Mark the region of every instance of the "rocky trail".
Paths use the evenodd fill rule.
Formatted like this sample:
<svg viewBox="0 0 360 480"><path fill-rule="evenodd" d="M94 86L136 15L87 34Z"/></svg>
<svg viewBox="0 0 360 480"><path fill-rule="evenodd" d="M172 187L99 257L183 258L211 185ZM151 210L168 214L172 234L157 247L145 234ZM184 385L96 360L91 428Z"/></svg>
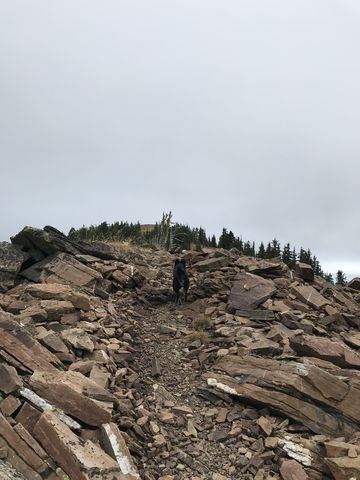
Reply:
<svg viewBox="0 0 360 480"><path fill-rule="evenodd" d="M198 310L198 306L190 304L182 307L162 307L154 310L150 316L143 321L138 323L136 328L135 345L142 353L135 357L134 368L139 374L139 379L146 409L153 418L159 418L160 422L152 427L155 433L161 430L166 432L164 438L170 440L173 450L163 455L161 463L157 457L147 461L148 469L163 475L176 472L178 478L222 479L233 470L230 459L234 457L232 448L224 445L208 439L209 421L206 425L206 417L213 418L221 425L225 420L226 408L216 407L200 395L199 391L206 388L206 383L201 377L202 369L193 362L185 338L191 331L191 320L187 314ZM238 473L234 478L247 478ZM224 404L218 398L216 404ZM219 440L223 438L219 434Z"/></svg>
<svg viewBox="0 0 360 480"><path fill-rule="evenodd" d="M59 480L360 480L360 279L354 279L345 286L333 285L315 275L310 265L298 264L293 272L278 258L265 260L241 255L237 250L208 249L180 252L188 265L190 280L189 303L174 306L171 286L174 255L159 249L125 245L116 247L100 242L73 242L51 226L40 229L26 227L8 242L0 242L0 479Z"/></svg>

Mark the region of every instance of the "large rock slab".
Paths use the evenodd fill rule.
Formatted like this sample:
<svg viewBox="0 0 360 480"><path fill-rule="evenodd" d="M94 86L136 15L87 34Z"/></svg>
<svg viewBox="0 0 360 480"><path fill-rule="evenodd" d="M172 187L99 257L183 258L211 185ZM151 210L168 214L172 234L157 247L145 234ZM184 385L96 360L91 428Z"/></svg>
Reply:
<svg viewBox="0 0 360 480"><path fill-rule="evenodd" d="M21 364L26 371L42 370L49 371L56 370L56 367L63 366L56 356L51 353L29 334L24 327L22 327L8 316L0 312L0 351L4 349L5 353L15 360L16 364Z"/></svg>
<svg viewBox="0 0 360 480"><path fill-rule="evenodd" d="M338 371L336 375L328 372L318 367L306 359L303 363L272 360L248 356L244 357L228 355L220 359L215 365L216 369L226 373L236 380L239 385L251 384L261 388L261 395L269 399L269 407L273 406L275 410L296 416L296 420L303 423L314 431L328 431L329 421L331 425L334 412L338 418L339 424L346 431L354 431L358 429L360 424L360 407L356 399L360 394L359 386L354 382L346 383L339 378L342 372L344 376L346 372ZM288 409L289 405L296 405L298 399L302 407L303 411L299 412ZM255 399L258 390L252 390L248 387L250 401ZM274 404L271 399L272 391L274 395ZM286 404L286 398L291 399L289 404ZM243 393L246 399L246 389ZM280 393L286 394L283 398Z"/></svg>
<svg viewBox="0 0 360 480"><path fill-rule="evenodd" d="M97 400L96 398L109 399L109 394L106 390L102 389L94 382L80 373L73 371L59 372L34 372L30 379L30 384L38 395L44 398L52 404L60 408L66 413L88 425L97 426L110 422L113 403L110 401Z"/></svg>
<svg viewBox="0 0 360 480"><path fill-rule="evenodd" d="M312 286L301 285L292 288L292 292L296 297L307 305L308 305L315 309L319 310L326 305L331 303L325 298Z"/></svg>
<svg viewBox="0 0 360 480"><path fill-rule="evenodd" d="M26 253L22 252L20 248L7 242L0 242L0 285L9 288L14 285L14 281L17 275L20 270L23 263L27 257Z"/></svg>
<svg viewBox="0 0 360 480"><path fill-rule="evenodd" d="M63 233L52 227L47 226L42 229L27 226L20 232L18 234L11 238L11 242L15 245L19 245L24 251L29 251L38 250L47 256L59 252L65 252L74 255L79 254L80 252L75 243L69 240Z"/></svg>
<svg viewBox="0 0 360 480"><path fill-rule="evenodd" d="M273 281L245 272L239 272L236 276L229 296L227 308L232 314L237 310L254 310L261 304L276 293L277 289Z"/></svg>
<svg viewBox="0 0 360 480"><path fill-rule="evenodd" d="M36 472L41 473L47 470L47 465L43 461L15 431L8 421L4 417L0 412L0 438L2 437L5 441L28 466Z"/></svg>
<svg viewBox="0 0 360 480"><path fill-rule="evenodd" d="M352 279L352 280L348 282L347 286L352 289L360 291L360 278L358 277L356 277Z"/></svg>
<svg viewBox="0 0 360 480"><path fill-rule="evenodd" d="M40 284L30 284L26 286L24 291L28 293L33 297L43 300L51 300L70 301L76 309L90 310L92 306L92 302L95 302L96 300L83 293L78 291L69 285L50 283L49 284L44 283Z"/></svg>
<svg viewBox="0 0 360 480"><path fill-rule="evenodd" d="M224 256L225 257L219 257L211 258L198 262L192 266L194 269L200 272L219 270L224 267L227 267L229 264L229 258Z"/></svg>
<svg viewBox="0 0 360 480"><path fill-rule="evenodd" d="M31 281L42 283L63 283L85 288L93 292L95 286L96 280L102 278L102 275L98 272L81 263L73 257L65 253L60 253L49 257L42 261L21 272L21 275Z"/></svg>
<svg viewBox="0 0 360 480"><path fill-rule="evenodd" d="M350 458L347 456L342 457L334 458L326 458L325 461L326 464L329 468L335 480L358 480L360 477L360 455L355 458Z"/></svg>
<svg viewBox="0 0 360 480"><path fill-rule="evenodd" d="M34 434L39 442L45 450L67 474L71 480L121 480L122 476L117 462L103 451L100 447L90 441L83 442L63 423L51 412L45 412L41 416L34 429Z"/></svg>
<svg viewBox="0 0 360 480"><path fill-rule="evenodd" d="M286 274L288 268L286 264L282 262L279 258L267 259L259 259L252 257L243 256L236 260L235 265L241 268L244 268L247 272L266 277L273 278Z"/></svg>
<svg viewBox="0 0 360 480"><path fill-rule="evenodd" d="M314 405L287 394L274 390L269 390L250 383L240 383L229 376L211 373L208 373L204 375L207 380L208 385L220 391L237 397L252 404L268 407L275 412L291 418L303 424L316 433L321 433L335 436L342 432L351 433L355 431L349 424L345 425L335 416Z"/></svg>
<svg viewBox="0 0 360 480"><path fill-rule="evenodd" d="M107 243L98 241L90 242L80 241L82 242L78 242L78 245L84 253L104 260L115 260L120 261L127 264L127 256L122 250L116 249L111 245Z"/></svg>
<svg viewBox="0 0 360 480"><path fill-rule="evenodd" d="M351 368L360 369L360 355L349 347L347 346L339 340L334 340L322 337L318 337L304 334L300 334L290 338L290 345L297 354L304 356L310 356L322 359L344 368Z"/></svg>

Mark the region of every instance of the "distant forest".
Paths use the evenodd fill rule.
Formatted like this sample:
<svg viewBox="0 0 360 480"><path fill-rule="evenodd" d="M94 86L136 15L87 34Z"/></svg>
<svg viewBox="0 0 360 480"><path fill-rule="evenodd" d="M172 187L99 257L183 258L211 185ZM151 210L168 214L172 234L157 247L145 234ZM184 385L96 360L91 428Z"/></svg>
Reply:
<svg viewBox="0 0 360 480"><path fill-rule="evenodd" d="M332 274L323 272L318 258L308 249L300 248L299 252L288 243L282 246L276 238L267 242L261 242L257 247L254 241L245 241L230 230L223 228L218 240L215 235L208 236L204 228L200 227L194 228L187 225L172 222L172 216L171 212L163 215L162 220L154 225L142 225L138 222L132 223L122 221L110 224L103 222L98 225L84 226L78 229L71 228L68 235L70 239L75 241L82 240L93 241L95 240L129 242L141 245L154 245L171 250L176 249L192 249L199 250L203 247L216 247L228 250L235 248L244 255L265 259L280 257L289 268L294 269L296 261L304 262L312 266L315 274L333 283L334 281ZM343 271L338 271L335 283L345 283L346 279Z"/></svg>

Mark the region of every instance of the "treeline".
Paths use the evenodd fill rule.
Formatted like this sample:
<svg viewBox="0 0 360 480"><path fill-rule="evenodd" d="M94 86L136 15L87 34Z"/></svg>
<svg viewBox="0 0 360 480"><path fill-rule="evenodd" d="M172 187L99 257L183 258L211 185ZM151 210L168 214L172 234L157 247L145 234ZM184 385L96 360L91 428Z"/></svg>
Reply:
<svg viewBox="0 0 360 480"><path fill-rule="evenodd" d="M229 250L234 248L244 255L265 259L278 257L293 270L297 261L303 262L312 265L315 274L322 277L331 282L335 281L331 274L323 272L318 258L308 249L302 248L298 251L288 243L282 246L276 238L266 243L261 242L257 248L254 241L244 241L240 236L235 236L233 232L223 228L222 232L217 240L216 235L208 236L204 228L200 227L194 228L187 225L172 222L171 212L164 215L161 221L152 226L143 226L139 223L117 222L110 224L106 222L88 227L84 226L78 229L71 228L68 235L70 239L75 241L82 240L92 241L96 240L109 241L128 241L139 245L150 244L159 246L168 249L194 249L199 250L204 247L217 247ZM345 277L341 271L342 276L335 279L345 283Z"/></svg>

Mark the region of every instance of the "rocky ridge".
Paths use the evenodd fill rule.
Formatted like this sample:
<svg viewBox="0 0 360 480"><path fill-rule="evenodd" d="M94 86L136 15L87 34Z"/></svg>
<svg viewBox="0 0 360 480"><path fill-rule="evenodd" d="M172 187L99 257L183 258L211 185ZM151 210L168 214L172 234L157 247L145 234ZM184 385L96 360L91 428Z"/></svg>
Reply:
<svg viewBox="0 0 360 480"><path fill-rule="evenodd" d="M314 276L310 266L300 263L293 273L278 259L262 260L241 256L236 250L206 249L200 252L182 252L189 266L191 289L190 302L175 308L172 300L171 279L174 256L165 251L135 247L114 248L102 242L74 243L53 227L38 229L26 227L9 242L0 242L0 478L56 479L193 479L253 479L258 480L343 479L360 478L360 333L360 280L355 280L342 289Z"/></svg>

